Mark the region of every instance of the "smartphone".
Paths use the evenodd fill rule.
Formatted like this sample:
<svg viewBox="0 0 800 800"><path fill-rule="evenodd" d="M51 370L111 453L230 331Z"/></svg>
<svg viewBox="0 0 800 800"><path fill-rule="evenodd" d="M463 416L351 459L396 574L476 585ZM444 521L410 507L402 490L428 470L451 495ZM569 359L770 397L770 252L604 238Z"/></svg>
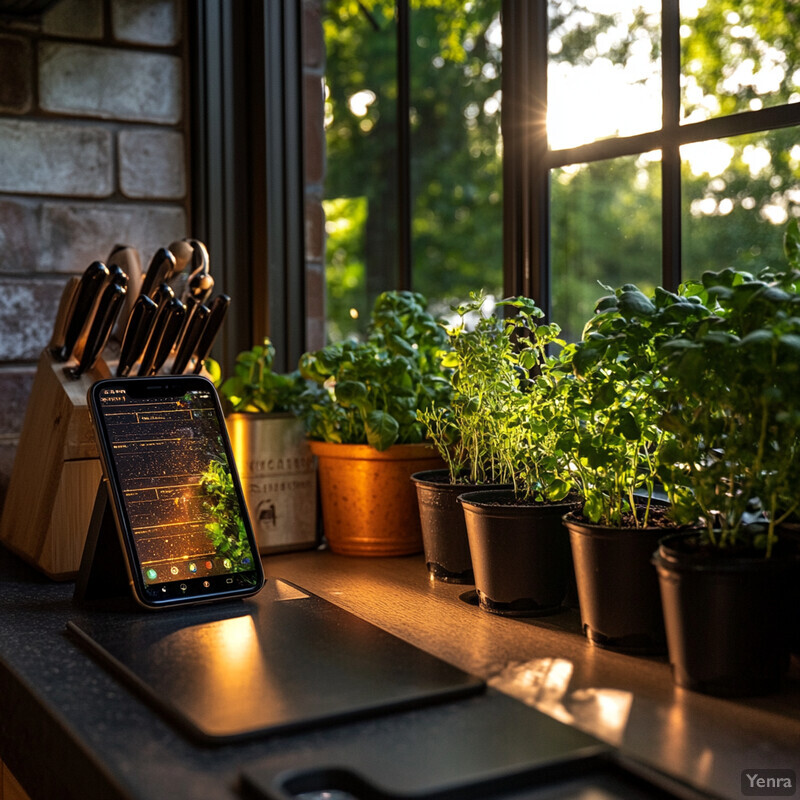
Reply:
<svg viewBox="0 0 800 800"><path fill-rule="evenodd" d="M255 594L265 582L256 540L252 530L216 390L211 381L196 375L170 376L115 378L98 381L88 391L88 402L112 509L120 536L134 595L139 604L152 608L241 597Z"/></svg>

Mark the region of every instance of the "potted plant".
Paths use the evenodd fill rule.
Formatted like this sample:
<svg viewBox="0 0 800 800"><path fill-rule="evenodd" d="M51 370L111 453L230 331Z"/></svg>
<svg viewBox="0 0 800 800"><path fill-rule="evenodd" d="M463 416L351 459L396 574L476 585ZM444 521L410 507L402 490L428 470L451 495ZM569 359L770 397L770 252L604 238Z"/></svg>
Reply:
<svg viewBox="0 0 800 800"><path fill-rule="evenodd" d="M464 516L480 608L493 613L516 616L544 615L560 610L566 594L569 570L567 538L560 519L571 506L569 464L557 446L560 412L549 393L549 384L540 375L554 360L546 353L549 345L561 345L558 325L537 323L543 314L530 299L518 297L502 301L499 306L512 312L504 318L489 317L479 322L482 332L466 350L461 364L450 358L463 372L459 401L467 408L461 433L461 441L480 443L470 463L473 477L485 477L510 483L509 488L466 492L458 497Z"/></svg>
<svg viewBox="0 0 800 800"><path fill-rule="evenodd" d="M227 406L226 421L249 512L261 554L316 547L318 543L316 463L306 439L303 425L295 413L299 398L306 388L306 383L298 373L280 374L272 370L275 350L270 340L266 338L263 343L237 355L232 375L223 381L218 363L208 359L205 364Z"/></svg>
<svg viewBox="0 0 800 800"><path fill-rule="evenodd" d="M443 324L451 348L444 354L442 365L447 369L452 391L445 404L432 405L417 412L417 417L424 427L428 438L435 446L446 465L446 469L428 470L411 475L417 493L426 563L432 579L455 583L475 583L463 509L457 501L459 494L494 487L507 488L511 479L511 469L509 461L497 459L498 452L494 444L504 421L506 398L519 377L514 367L517 358L504 324L494 316L484 315L486 300L483 294L472 294L470 301L452 309L459 319L453 324Z"/></svg>
<svg viewBox="0 0 800 800"><path fill-rule="evenodd" d="M324 531L331 550L340 554L384 556L412 554L422 550L419 516L410 475L417 471L441 466L441 460L434 447L425 440L425 429L416 412L433 404L445 404L450 388L441 368L441 351L447 341L442 330L426 309L426 299L418 293L400 291L382 293L375 302L368 334L363 342L344 341L301 356L300 373L313 384L301 399L301 410L312 452L318 457Z"/></svg>
<svg viewBox="0 0 800 800"><path fill-rule="evenodd" d="M796 543L779 536L781 522L797 510L800 445L800 303L797 270L781 273L766 272L757 277L729 269L703 274L701 282L687 284L684 290L700 299L708 309L706 317L692 321L660 346L670 406L667 422L677 435L666 454L664 474L677 514L685 520L698 519L702 528L694 534L664 538L654 560L659 573L671 662L676 684L707 693L732 696L768 693L778 688L787 663L799 574Z"/></svg>
<svg viewBox="0 0 800 800"><path fill-rule="evenodd" d="M655 368L658 343L674 325L698 314L697 302L659 289L650 298L630 283L616 290L606 287L610 293L598 302L595 315L586 325L581 341L564 349L561 360L562 375L554 385L569 411L570 421L559 442L571 454L575 480L583 505L567 514L564 521L569 532L583 629L588 640L599 647L634 653L659 653L667 649L658 582L649 562L660 538L676 527L664 503L657 502L656 487L661 454L672 435L660 425L665 409L661 380Z"/></svg>

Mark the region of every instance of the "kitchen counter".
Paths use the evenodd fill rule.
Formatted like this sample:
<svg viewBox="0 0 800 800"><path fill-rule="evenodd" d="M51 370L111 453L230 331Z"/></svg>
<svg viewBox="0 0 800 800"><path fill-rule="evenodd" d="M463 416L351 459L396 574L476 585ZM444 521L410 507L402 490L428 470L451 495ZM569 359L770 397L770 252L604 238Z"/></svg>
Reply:
<svg viewBox="0 0 800 800"><path fill-rule="evenodd" d="M673 687L666 658L625 656L590 646L580 634L576 610L541 619L512 619L494 616L477 608L468 587L429 582L421 556L386 559L347 558L320 551L269 556L263 560L268 577L281 578L323 598L451 664L488 681L486 694L426 710L393 711L372 719L212 747L195 744L67 636L65 625L77 612L72 603L73 583L53 583L0 547L0 756L34 800L78 797L86 799L241 798L242 776L258 777L287 764L311 763L329 753L346 753L366 741L389 741L398 758L421 730L441 730L446 720L464 713L488 714L494 721L490 736L502 738L504 719L516 735L521 724L554 736L555 720L586 733L603 749L615 751L646 774L671 776L677 795L740 798L742 770L800 769L800 669L796 659L784 690L776 696L734 701L708 697ZM534 760L540 753L534 740L527 747ZM270 602L266 588L254 602ZM529 716L517 721L520 709Z"/></svg>

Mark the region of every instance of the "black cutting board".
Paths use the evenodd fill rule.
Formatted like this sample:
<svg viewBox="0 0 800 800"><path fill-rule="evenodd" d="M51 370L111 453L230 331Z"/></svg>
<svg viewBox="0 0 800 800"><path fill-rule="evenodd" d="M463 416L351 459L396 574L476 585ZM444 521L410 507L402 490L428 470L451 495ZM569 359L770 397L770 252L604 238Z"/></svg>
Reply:
<svg viewBox="0 0 800 800"><path fill-rule="evenodd" d="M85 647L194 738L206 743L223 742L328 724L396 709L415 707L478 693L485 688L484 682L409 644L325 600L284 581L272 580L256 599L233 605L199 607L174 613L87 613L69 621L66 627Z"/></svg>

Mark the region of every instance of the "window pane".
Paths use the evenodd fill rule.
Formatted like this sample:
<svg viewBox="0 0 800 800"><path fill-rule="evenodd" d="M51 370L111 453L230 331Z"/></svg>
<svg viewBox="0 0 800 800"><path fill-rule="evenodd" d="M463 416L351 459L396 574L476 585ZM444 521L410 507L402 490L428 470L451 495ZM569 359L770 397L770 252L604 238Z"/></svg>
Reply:
<svg viewBox="0 0 800 800"><path fill-rule="evenodd" d="M661 0L642 0L638 3L617 0L548 0L550 32L549 41L547 132L551 149L561 149L620 135L632 135L660 129L662 116L661 85Z"/></svg>
<svg viewBox="0 0 800 800"><path fill-rule="evenodd" d="M453 14L453 3L414 0L411 5L411 75L410 110L412 178L412 288L425 294L435 315L447 314L450 306L466 299L469 293L483 288L488 294L502 294L502 168L500 140L500 0L475 0L459 3L459 13Z"/></svg>
<svg viewBox="0 0 800 800"><path fill-rule="evenodd" d="M800 128L796 127L755 134L686 145L681 148L683 196L682 232L683 272L685 277L698 277L706 270L719 270L727 267L755 271L766 264L778 268L785 266L782 244L786 221L792 216L800 218Z"/></svg>
<svg viewBox="0 0 800 800"><path fill-rule="evenodd" d="M800 68L798 28L800 24L800 8L795 0L751 0L747 3L731 3L727 0L680 0L682 69L681 84L682 122L691 122L793 102L800 102Z"/></svg>
<svg viewBox="0 0 800 800"><path fill-rule="evenodd" d="M597 300L607 292L598 283L618 287L625 283L635 283L647 293L661 283L661 198L660 152L569 166L551 172L551 264L552 320L560 324L567 340L575 341L580 338L583 326L592 314Z"/></svg>
<svg viewBox="0 0 800 800"><path fill-rule="evenodd" d="M327 163L324 191L327 235L326 254L328 338L337 340L363 330L376 294L397 284L397 78L396 29L393 0L375 0L370 3L329 3L324 21L325 42L327 51L325 112Z"/></svg>

